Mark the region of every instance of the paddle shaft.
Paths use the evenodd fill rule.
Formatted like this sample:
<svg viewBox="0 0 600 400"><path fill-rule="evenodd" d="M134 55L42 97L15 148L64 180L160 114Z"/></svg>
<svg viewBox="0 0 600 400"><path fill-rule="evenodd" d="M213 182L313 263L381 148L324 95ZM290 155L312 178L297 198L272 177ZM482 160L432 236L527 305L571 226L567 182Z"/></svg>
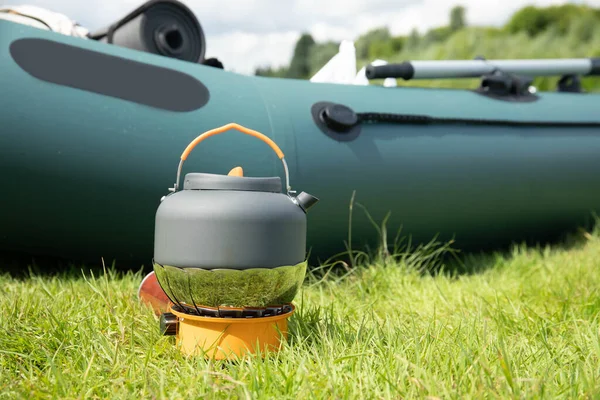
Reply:
<svg viewBox="0 0 600 400"><path fill-rule="evenodd" d="M379 66L368 65L366 69L366 78L371 79L400 78L405 80L416 79L470 78L474 78L491 73L497 69L504 72L522 75L537 76L580 75L591 75L600 76L600 58L584 58L580 59L498 60L476 60L408 61L398 64L390 64Z"/></svg>

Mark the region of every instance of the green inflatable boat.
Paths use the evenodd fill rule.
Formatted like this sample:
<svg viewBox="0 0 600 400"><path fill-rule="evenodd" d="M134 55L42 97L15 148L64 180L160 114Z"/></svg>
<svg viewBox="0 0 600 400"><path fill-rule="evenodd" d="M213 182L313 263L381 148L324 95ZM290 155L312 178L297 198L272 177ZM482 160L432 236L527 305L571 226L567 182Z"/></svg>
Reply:
<svg viewBox="0 0 600 400"><path fill-rule="evenodd" d="M321 202L308 215L308 245L312 255L323 259L344 250L349 230L349 207L352 197L366 209L375 223L381 224L390 212L386 230L391 241L400 228L414 243L455 238L455 246L464 249L497 248L518 240L547 241L587 223L600 205L600 95L580 92L572 75L598 74L598 60L575 60L570 63L509 63L496 70L480 60L443 64L419 62L368 68L368 78L399 77L410 78L480 75L483 81L479 90L458 90L346 85L239 75L222 69L93 40L80 39L0 19L0 185L4 191L0 215L0 250L95 261L150 264L153 254L154 217L161 198L173 186L180 153L202 132L233 122L263 133L277 143L285 154L293 188L317 196ZM182 171L227 174L233 167L243 166L245 176L285 176L280 161L264 143L233 130L208 139L191 154ZM358 249L379 244L379 234L362 208L353 207L352 246ZM518 71L566 75L557 92L532 93Z"/></svg>

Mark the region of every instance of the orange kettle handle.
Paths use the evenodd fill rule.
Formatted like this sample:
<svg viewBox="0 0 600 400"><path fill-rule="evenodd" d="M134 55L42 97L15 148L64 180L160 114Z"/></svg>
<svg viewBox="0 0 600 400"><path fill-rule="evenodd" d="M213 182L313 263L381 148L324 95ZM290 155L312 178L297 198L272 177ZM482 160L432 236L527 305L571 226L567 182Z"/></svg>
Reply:
<svg viewBox="0 0 600 400"><path fill-rule="evenodd" d="M207 138L224 132L231 129L235 129L241 132L260 139L271 147L276 153L280 159L284 158L284 154L282 151L274 141L265 135L257 131L247 128L236 123L230 123L225 125L205 132L194 139L185 149L181 156L181 160L186 160L188 156L196 145Z"/></svg>
<svg viewBox="0 0 600 400"><path fill-rule="evenodd" d="M186 148L180 157L180 162L178 168L176 182L174 187L169 189L174 193L179 187L180 177L183 163L187 158L196 145L197 145L202 141L209 137L222 133L231 129L235 129L241 132L257 138L268 144L282 161L284 168L286 180L286 189L289 195L291 188L289 182L289 170L282 151L274 141L265 135L257 131L245 127L236 123L230 123L220 127L212 129L201 134L194 139Z"/></svg>

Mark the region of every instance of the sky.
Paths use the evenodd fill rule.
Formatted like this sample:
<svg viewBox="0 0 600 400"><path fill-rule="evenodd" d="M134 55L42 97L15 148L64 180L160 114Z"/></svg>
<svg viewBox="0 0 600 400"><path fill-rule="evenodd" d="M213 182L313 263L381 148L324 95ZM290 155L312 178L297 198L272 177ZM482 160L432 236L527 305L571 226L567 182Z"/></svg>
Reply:
<svg viewBox="0 0 600 400"><path fill-rule="evenodd" d="M309 0L180 0L195 13L206 35L206 57L217 57L228 70L244 74L253 74L256 67L270 65L274 67L289 64L296 41L302 32L309 32L316 41L336 40L353 40L370 29L387 26L393 35L408 34L414 27L422 33L433 27L447 24L450 9L457 4L465 7L467 23L474 25L503 25L515 11L527 5L543 6L566 3L570 1L548 0ZM64 14L92 31L102 28L114 22L145 2L144 0L0 0L0 6L25 4L34 5ZM584 3L596 7L600 6L600 0L574 0L570 3Z"/></svg>

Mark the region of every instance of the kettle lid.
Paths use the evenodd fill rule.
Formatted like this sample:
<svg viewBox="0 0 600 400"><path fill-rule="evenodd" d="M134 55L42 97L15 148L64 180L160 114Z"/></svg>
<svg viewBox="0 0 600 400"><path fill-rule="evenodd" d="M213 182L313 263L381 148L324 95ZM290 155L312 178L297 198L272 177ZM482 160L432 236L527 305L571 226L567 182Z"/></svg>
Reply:
<svg viewBox="0 0 600 400"><path fill-rule="evenodd" d="M183 190L226 190L249 191L274 192L282 192L282 183L280 177L249 177L226 175L203 173L189 173L185 175L184 181Z"/></svg>

